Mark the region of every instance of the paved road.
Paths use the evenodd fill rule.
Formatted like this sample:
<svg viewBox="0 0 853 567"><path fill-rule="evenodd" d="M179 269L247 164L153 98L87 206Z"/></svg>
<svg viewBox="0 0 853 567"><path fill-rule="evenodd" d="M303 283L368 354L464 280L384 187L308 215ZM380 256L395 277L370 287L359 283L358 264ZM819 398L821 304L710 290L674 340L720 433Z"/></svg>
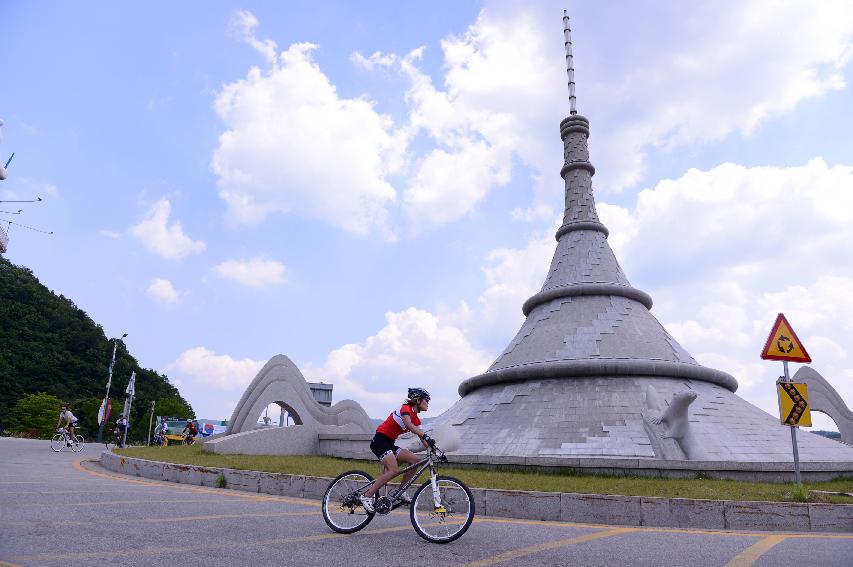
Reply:
<svg viewBox="0 0 853 567"><path fill-rule="evenodd" d="M853 555L853 534L759 533L621 527L478 517L468 532L459 540L446 546L427 543L413 531L406 512L375 519L365 530L349 537L333 533L323 522L317 501L173 484L128 477L109 472L96 464L99 448L90 444L82 453L52 453L47 442L0 438L0 565L178 565L182 567L224 565L328 566L343 565L350 567L395 564L442 566L446 565L629 566L797 565L850 566Z"/></svg>

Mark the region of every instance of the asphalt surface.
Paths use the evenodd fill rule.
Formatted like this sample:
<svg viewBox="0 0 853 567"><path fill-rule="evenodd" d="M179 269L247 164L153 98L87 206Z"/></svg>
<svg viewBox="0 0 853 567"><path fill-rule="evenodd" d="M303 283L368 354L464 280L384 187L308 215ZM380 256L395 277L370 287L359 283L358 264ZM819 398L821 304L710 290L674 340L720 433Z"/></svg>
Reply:
<svg viewBox="0 0 853 567"><path fill-rule="evenodd" d="M853 563L853 534L773 533L623 527L477 517L468 532L455 542L445 545L429 544L414 532L406 510L376 518L363 531L347 536L334 533L323 522L318 501L191 486L133 478L106 471L95 462L102 446L89 445L80 453L50 451L49 442L0 438L0 566L13 565L178 565L182 567L224 565L328 566L425 565L648 566L744 566L748 565L849 566Z"/></svg>

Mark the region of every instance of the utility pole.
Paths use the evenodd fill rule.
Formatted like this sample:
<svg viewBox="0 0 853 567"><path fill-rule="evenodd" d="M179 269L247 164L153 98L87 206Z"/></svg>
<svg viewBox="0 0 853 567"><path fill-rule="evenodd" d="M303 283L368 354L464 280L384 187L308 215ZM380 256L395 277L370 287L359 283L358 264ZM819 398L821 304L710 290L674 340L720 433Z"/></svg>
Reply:
<svg viewBox="0 0 853 567"><path fill-rule="evenodd" d="M151 404L151 410L149 424L148 438L147 442L147 446L150 446L152 426L153 424L153 418L155 409L156 401L152 401Z"/></svg>
<svg viewBox="0 0 853 567"><path fill-rule="evenodd" d="M106 388L106 394L101 406L99 413L99 427L97 439L98 443L102 443L104 424L107 418L106 409L108 403L114 364L115 360L118 340L122 340L129 335L125 332L120 339L111 339L114 343L114 348L110 365L108 371L108 382Z"/></svg>

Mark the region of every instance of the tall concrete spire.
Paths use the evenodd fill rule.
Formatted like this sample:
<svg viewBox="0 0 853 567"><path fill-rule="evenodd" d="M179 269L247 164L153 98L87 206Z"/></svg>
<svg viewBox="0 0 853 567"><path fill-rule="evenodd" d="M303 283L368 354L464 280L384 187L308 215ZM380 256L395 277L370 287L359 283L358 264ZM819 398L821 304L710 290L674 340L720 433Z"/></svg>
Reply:
<svg viewBox="0 0 853 567"><path fill-rule="evenodd" d="M567 13L563 17L570 98L570 115L559 124L564 148L564 164L560 172L565 184L565 205L563 221L556 233L557 247L541 290L525 301L522 308L527 319L514 339L486 372L464 381L458 389L462 396L483 385L547 378L571 379L580 377L625 375L687 378L707 381L735 391L738 382L729 374L702 366L671 336L649 311L653 303L650 295L631 285L607 241L609 231L597 216L592 181L596 170L589 159L588 139L590 135L589 120L575 111L574 79L569 20Z"/></svg>
<svg viewBox="0 0 853 567"><path fill-rule="evenodd" d="M570 30L566 13L563 20L569 81L570 115L559 124L564 150L564 164L560 173L565 183L565 208L562 223L556 233L557 247L541 289L523 303L524 323L496 361L483 373L463 381L459 387L460 400L436 421L458 428L462 443L457 455L475 462L505 462L554 465L569 459L575 465L608 457L615 467L637 467L644 459L657 461L652 467L680 469L683 460L715 462L782 462L792 460L789 433L776 419L735 395L737 380L727 373L700 365L651 314L652 298L630 284L608 243L608 231L597 215L592 184L595 169L588 156L589 120L576 113ZM809 442L800 444L802 461L834 461L853 468L853 448L806 433Z"/></svg>

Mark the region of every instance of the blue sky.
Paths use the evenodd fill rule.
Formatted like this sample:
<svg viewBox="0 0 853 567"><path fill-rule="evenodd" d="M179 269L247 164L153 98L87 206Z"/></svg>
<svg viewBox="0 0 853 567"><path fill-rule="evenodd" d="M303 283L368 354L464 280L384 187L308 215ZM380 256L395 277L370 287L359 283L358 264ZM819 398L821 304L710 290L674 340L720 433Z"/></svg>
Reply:
<svg viewBox="0 0 853 567"><path fill-rule="evenodd" d="M458 382L487 368L522 324L521 303L540 288L555 245L553 234L562 211L561 146L557 124L568 113L561 17L564 6L572 14L578 109L591 120L590 152L600 216L611 230L610 242L632 283L655 298L653 313L700 362L735 374L744 398L775 414L774 380L781 368L757 358L777 312L784 311L821 371L853 406L853 370L846 339L853 329L853 95L853 8L846 2L707 2L687 8L682 2L461 2L399 3L298 2L62 3L1 1L3 78L0 84L1 156L17 155L0 187L0 199L44 197L12 220L55 232L49 237L11 225L8 259L31 268L46 286L74 300L114 337L128 331L127 345L144 366L166 372L203 417L227 418L252 376L275 353L289 355L310 379L335 383L335 400L354 398L374 417L388 412L409 385L420 384L435 392L434 415L453 403Z"/></svg>

